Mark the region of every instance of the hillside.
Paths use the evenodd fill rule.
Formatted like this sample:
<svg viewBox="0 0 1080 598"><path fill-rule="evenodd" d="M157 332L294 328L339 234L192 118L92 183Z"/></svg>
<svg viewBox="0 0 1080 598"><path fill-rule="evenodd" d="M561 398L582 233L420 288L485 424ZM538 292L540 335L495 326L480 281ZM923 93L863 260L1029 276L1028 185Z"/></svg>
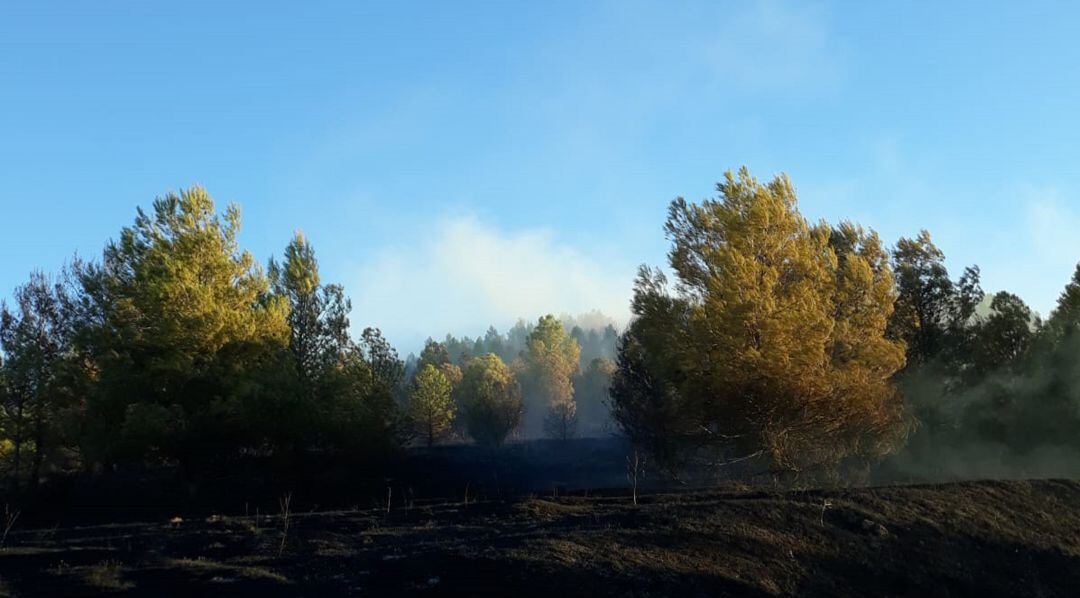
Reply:
<svg viewBox="0 0 1080 598"><path fill-rule="evenodd" d="M2 589L16 596L117 593L132 595L429 595L570 596L862 595L867 593L930 596L999 595L1070 595L1080 586L1080 482L1050 481L979 482L800 492L699 492L645 496L637 508L623 495L546 497L506 502L416 504L392 502L389 513L384 509L292 514L283 550L281 516L215 517L204 521L160 522L30 530L14 528L0 554Z"/></svg>

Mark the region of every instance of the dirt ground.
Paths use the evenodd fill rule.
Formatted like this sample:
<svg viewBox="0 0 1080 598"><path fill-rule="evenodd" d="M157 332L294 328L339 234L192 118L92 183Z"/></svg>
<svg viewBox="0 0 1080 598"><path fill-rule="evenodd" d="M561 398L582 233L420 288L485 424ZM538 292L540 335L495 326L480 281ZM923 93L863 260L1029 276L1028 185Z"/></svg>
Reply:
<svg viewBox="0 0 1080 598"><path fill-rule="evenodd" d="M1050 480L960 483L803 492L692 492L643 496L636 507L624 491L604 495L540 496L509 501L414 503L406 497L390 498L390 508L289 514L288 527L281 513L66 528L20 529L16 523L0 552L2 591L14 596L119 594L152 596L207 595L579 596L713 596L818 595L980 596L993 595L1066 596L1080 592L1080 482Z"/></svg>

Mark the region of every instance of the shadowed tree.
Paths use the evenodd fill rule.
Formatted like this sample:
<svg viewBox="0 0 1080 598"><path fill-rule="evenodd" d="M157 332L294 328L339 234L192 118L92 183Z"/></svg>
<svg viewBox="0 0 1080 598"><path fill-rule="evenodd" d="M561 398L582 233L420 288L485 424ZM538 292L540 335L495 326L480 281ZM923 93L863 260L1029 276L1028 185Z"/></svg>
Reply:
<svg viewBox="0 0 1080 598"><path fill-rule="evenodd" d="M975 381L980 380L992 372L1010 368L1017 364L1027 352L1032 342L1035 319L1030 308L1016 295L1003 291L993 297L990 307L990 313L975 328L971 350L973 363L969 375Z"/></svg>
<svg viewBox="0 0 1080 598"><path fill-rule="evenodd" d="M61 414L74 400L69 376L73 373L70 351L71 334L64 288L59 284L53 283L42 273L34 272L28 282L15 290L13 308L0 305L0 375L3 379L2 424L5 437L11 442L12 452L11 474L17 490L23 476L24 453L29 448L29 466L26 477L33 488L41 478L43 466L51 452L61 444Z"/></svg>
<svg viewBox="0 0 1080 598"><path fill-rule="evenodd" d="M1074 334L1080 329L1080 264L1078 264L1071 279L1059 297L1057 304L1046 324L1047 333L1056 339L1061 339Z"/></svg>
<svg viewBox="0 0 1080 598"><path fill-rule="evenodd" d="M892 337L904 340L907 345L907 365L909 369L926 365L935 360L944 361L937 366L955 370L960 370L969 359L965 352L971 330L970 324L976 307L983 299L984 293L979 285L980 273L978 267L967 267L957 283L950 280L944 261L944 254L932 241L928 232L924 230L914 239L901 238L892 253L892 260L898 293L895 310L890 320L889 332Z"/></svg>
<svg viewBox="0 0 1080 598"><path fill-rule="evenodd" d="M615 361L602 357L596 357L590 361L585 370L575 377L574 388L574 396L578 411L578 425L580 433L593 437L609 436L612 432L608 400L612 377L616 369Z"/></svg>
<svg viewBox="0 0 1080 598"><path fill-rule="evenodd" d="M892 336L905 340L908 347L908 363L912 366L925 363L938 354L947 324L950 300L953 294L953 286L944 263L944 254L933 243L928 232L924 230L914 239L900 238L893 253L894 267L898 295L890 329Z"/></svg>
<svg viewBox="0 0 1080 598"><path fill-rule="evenodd" d="M289 307L287 319L290 331L289 348L302 384L308 392L314 392L317 379L338 362L350 343L348 332L350 303L340 285L323 285L320 279L318 264L313 247L298 231L285 250L284 259L280 266L274 259L270 260L268 271L273 293L285 300Z"/></svg>

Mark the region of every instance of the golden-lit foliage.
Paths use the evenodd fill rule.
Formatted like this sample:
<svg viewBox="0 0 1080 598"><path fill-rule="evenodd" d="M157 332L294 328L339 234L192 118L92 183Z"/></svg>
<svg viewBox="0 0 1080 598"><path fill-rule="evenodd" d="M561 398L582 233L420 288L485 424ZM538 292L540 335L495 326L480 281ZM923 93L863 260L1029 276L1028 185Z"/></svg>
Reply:
<svg viewBox="0 0 1080 598"><path fill-rule="evenodd" d="M577 372L581 349L574 338L567 334L561 322L551 314L540 318L528 339L522 372L527 392L541 399L538 405L545 417L545 429L549 436L565 439L573 433L576 419L576 409L572 379Z"/></svg>
<svg viewBox="0 0 1080 598"><path fill-rule="evenodd" d="M669 295L663 275L644 267L635 289L631 350L641 351L644 367L657 383L671 385L678 404L666 423L693 445L733 445L748 453L765 455L775 469L789 471L833 467L845 460L874 460L894 449L906 430L901 401L888 380L904 363L903 345L884 337L896 292L886 256L877 237L847 223L834 230L823 224L811 225L797 211L794 188L783 174L763 186L743 169L736 175L729 172L718 186L719 199L692 204L678 198L670 207L666 231L672 243L670 266L677 276L676 296ZM615 398L627 389L616 381Z"/></svg>
<svg viewBox="0 0 1080 598"><path fill-rule="evenodd" d="M172 454L190 451L198 439L190 433L193 421L209 418L219 427L240 410L240 396L253 392L240 374L258 368L271 354L266 351L287 346L289 336L288 305L284 298L269 293L269 282L250 254L238 248L239 209L232 205L219 215L206 191L196 187L155 200L150 215L140 210L133 226L122 229L119 240L107 245L101 265L78 266L84 322L79 337L101 377L89 404L93 422L90 446L112 454L123 444L136 454L150 447Z"/></svg>
<svg viewBox="0 0 1080 598"><path fill-rule="evenodd" d="M409 413L415 422L417 431L421 434L429 447L431 446L448 431L455 415L455 405L451 397L453 386L441 369L427 363L414 377L409 395Z"/></svg>
<svg viewBox="0 0 1080 598"><path fill-rule="evenodd" d="M521 390L510 370L495 354L490 353L471 359L465 367L458 392L461 399L461 410L467 432L479 444L487 446L499 446L518 425L522 414Z"/></svg>
<svg viewBox="0 0 1080 598"><path fill-rule="evenodd" d="M105 281L115 295L114 314L133 330L141 343L165 349L157 366L166 371L202 366L227 344L268 342L284 344L288 337L287 306L280 298L268 296L268 281L249 253L238 249L236 238L240 223L239 209L233 204L221 215L216 214L212 200L203 188L196 187L155 200L152 216L140 211L133 227L123 229L119 242L108 246L104 272L121 274Z"/></svg>

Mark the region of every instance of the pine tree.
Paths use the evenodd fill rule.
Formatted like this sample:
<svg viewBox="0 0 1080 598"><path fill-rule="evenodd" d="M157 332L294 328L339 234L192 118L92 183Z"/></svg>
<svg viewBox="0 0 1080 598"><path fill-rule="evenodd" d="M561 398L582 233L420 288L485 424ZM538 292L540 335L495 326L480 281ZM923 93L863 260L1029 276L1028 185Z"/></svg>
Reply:
<svg viewBox="0 0 1080 598"><path fill-rule="evenodd" d="M1059 339L1073 334L1080 329L1080 264L1078 264L1071 279L1061 294L1055 308L1047 322L1047 328L1051 335Z"/></svg>
<svg viewBox="0 0 1080 598"><path fill-rule="evenodd" d="M417 374L413 381L409 397L409 412L415 423L418 431L424 438L429 448L451 427L455 413L455 405L451 397L452 385L442 371L431 364L427 364Z"/></svg>
<svg viewBox="0 0 1080 598"><path fill-rule="evenodd" d="M763 186L743 168L737 176L729 172L718 186L719 198L693 205L679 198L671 204L666 230L672 246L668 262L678 278L675 296L669 294L664 275L643 267L636 284L632 308L636 317L625 337L612 392L616 418L625 429L648 427L648 420L632 412L642 404L678 447L667 452L707 448L765 457L775 471L829 470L846 460L873 460L892 450L904 434L903 406L888 380L903 363L902 345L884 337L895 294L891 272L877 238L847 224L834 231L822 224L809 225L797 211L794 189L782 174ZM652 388L635 389L640 382Z"/></svg>
<svg viewBox="0 0 1080 598"><path fill-rule="evenodd" d="M119 240L107 244L101 264L76 264L82 292L76 303L81 311L80 345L97 368L98 382L89 400L89 426L85 454L109 460L124 454L135 457L157 454L190 462L220 443L231 444L243 437L243 405L273 392L271 381L254 373L262 368L272 370L272 356L289 342L288 306L282 298L270 294L268 281L249 254L237 247L240 213L234 205L217 215L212 199L203 189L196 187L155 200L151 214L139 210L133 226L122 229Z"/></svg>
<svg viewBox="0 0 1080 598"><path fill-rule="evenodd" d="M285 251L283 264L279 264L271 258L268 271L272 292L288 304L289 348L302 382L309 392L313 392L317 380L326 370L339 362L350 343L348 313L352 307L340 285L325 285L321 282L318 265L313 248L301 233L297 232Z"/></svg>
<svg viewBox="0 0 1080 598"><path fill-rule="evenodd" d="M29 282L17 288L14 294L15 306L0 305L0 376L3 381L2 419L4 438L11 442L12 452L11 474L17 489L25 473L32 487L37 485L48 456L60 443L61 416L66 407L74 401L71 385L73 365L70 354L71 334L70 323L65 305L67 298L63 285L51 282L42 272L33 272ZM24 456L29 456L29 467L24 471Z"/></svg>

